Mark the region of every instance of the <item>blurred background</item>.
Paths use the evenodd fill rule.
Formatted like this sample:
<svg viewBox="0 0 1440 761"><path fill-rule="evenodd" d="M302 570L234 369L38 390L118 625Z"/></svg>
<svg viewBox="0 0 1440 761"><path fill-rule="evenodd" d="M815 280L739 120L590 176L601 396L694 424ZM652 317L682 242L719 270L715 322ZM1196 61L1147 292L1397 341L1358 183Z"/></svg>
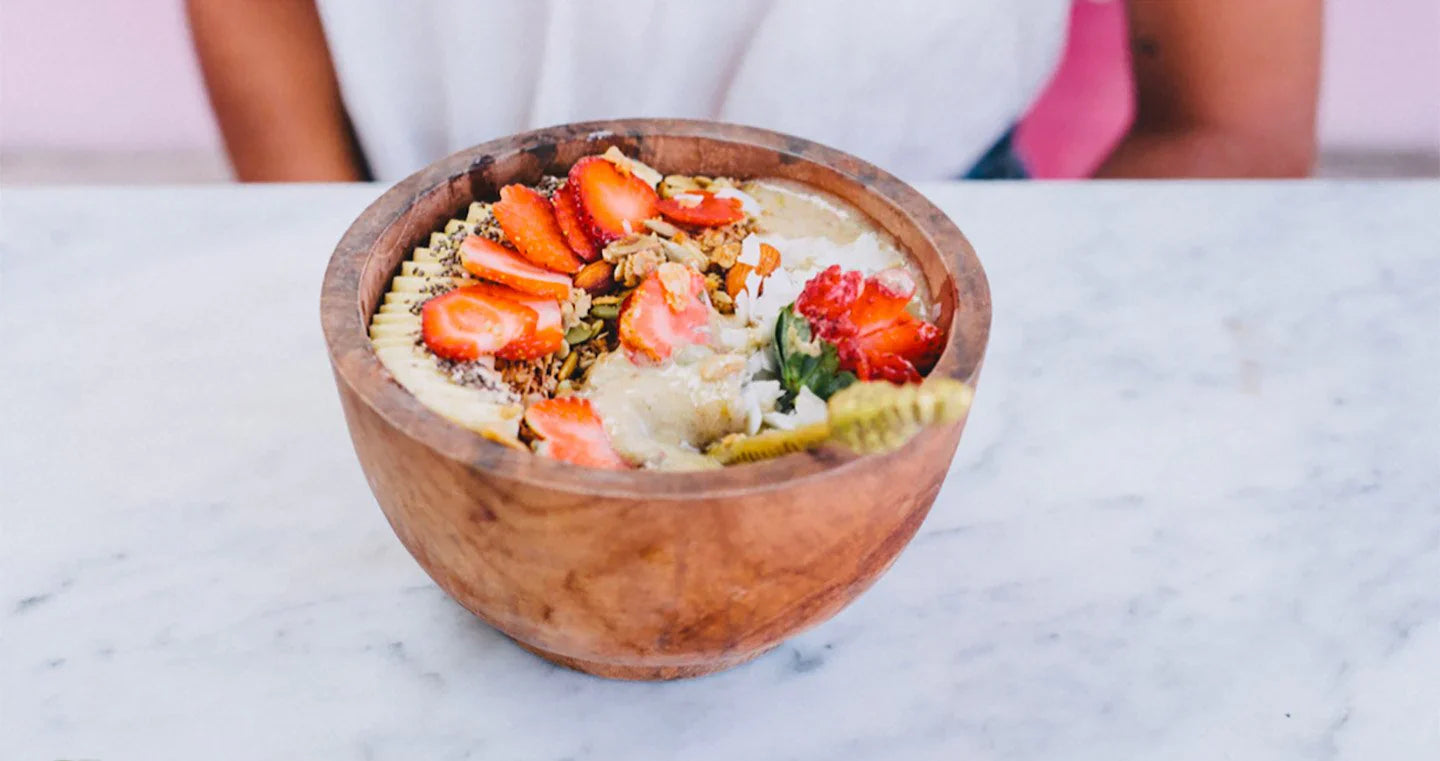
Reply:
<svg viewBox="0 0 1440 761"><path fill-rule="evenodd" d="M230 174L192 50L181 0L133 0L77 3L52 0L0 0L0 181L7 184L224 182ZM1324 59L1319 116L1319 157L1316 175L1330 177L1397 177L1440 176L1440 0L1327 0L1325 7ZM1037 177L1061 178L1085 176L1127 125L1131 111L1122 10L1114 0L1076 0L1067 50L1053 81L1018 130L1018 147Z"/></svg>

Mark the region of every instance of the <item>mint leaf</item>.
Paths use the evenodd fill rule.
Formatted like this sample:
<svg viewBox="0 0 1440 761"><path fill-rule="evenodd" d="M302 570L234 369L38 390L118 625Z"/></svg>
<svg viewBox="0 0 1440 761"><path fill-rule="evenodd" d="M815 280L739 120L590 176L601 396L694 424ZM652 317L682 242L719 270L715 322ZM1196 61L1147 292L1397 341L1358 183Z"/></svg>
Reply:
<svg viewBox="0 0 1440 761"><path fill-rule="evenodd" d="M785 392L780 401L781 409L787 411L792 407L794 399L802 388L808 387L822 400L855 382L854 374L839 369L838 351L834 344L815 337L808 319L795 312L792 304L781 311L777 320L774 344L781 383Z"/></svg>

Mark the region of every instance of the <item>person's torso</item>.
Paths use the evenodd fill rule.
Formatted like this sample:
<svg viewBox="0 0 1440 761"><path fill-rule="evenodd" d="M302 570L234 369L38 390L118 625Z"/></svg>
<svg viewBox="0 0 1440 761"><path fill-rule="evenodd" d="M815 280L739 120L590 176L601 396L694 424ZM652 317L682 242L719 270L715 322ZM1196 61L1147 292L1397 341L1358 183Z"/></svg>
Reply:
<svg viewBox="0 0 1440 761"><path fill-rule="evenodd" d="M586 2L579 0L319 0L345 103L376 179L395 180L450 152L507 134L558 123L622 117L689 117L750 124L799 135L852 153L911 180L960 176L1017 120L1046 81L1063 47L1069 0L730 0L724 3L633 0Z"/></svg>

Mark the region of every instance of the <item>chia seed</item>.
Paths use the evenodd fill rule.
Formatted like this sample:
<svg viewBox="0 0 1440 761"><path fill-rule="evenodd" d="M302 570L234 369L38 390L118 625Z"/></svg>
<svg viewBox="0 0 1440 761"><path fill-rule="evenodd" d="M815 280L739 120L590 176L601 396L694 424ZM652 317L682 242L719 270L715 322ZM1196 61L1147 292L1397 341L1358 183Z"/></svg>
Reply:
<svg viewBox="0 0 1440 761"><path fill-rule="evenodd" d="M473 361L467 362L455 361L437 358L437 365L441 372L448 376L453 383L498 394L505 401L518 401L519 397L501 378L497 371L480 362Z"/></svg>

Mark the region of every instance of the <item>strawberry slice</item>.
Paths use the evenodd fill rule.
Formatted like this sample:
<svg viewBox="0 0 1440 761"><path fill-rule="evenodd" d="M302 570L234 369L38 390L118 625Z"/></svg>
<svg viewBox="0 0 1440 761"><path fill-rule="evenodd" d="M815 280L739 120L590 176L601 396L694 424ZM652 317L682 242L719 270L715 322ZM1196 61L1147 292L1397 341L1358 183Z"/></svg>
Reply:
<svg viewBox="0 0 1440 761"><path fill-rule="evenodd" d="M538 318L536 311L515 301L493 295L477 285L456 289L427 300L422 307L422 337L427 347L437 356L450 360L467 361L498 352L517 340L534 333Z"/></svg>
<svg viewBox="0 0 1440 761"><path fill-rule="evenodd" d="M846 340L862 353L872 358L885 354L892 354L904 359L921 371L928 371L934 364L942 348L943 338L938 328L932 324L915 318L907 313L889 325L862 333Z"/></svg>
<svg viewBox="0 0 1440 761"><path fill-rule="evenodd" d="M704 227L715 227L727 225L741 220L745 216L740 200L735 198L719 198L709 191L694 191L660 201L657 206L658 211L667 219L682 224Z"/></svg>
<svg viewBox="0 0 1440 761"><path fill-rule="evenodd" d="M589 236L581 219L581 214L570 185L567 180L554 194L552 200L556 220L571 250L585 262L595 262L601 253Z"/></svg>
<svg viewBox="0 0 1440 761"><path fill-rule="evenodd" d="M635 355L659 362L668 359L675 349L684 345L703 342L708 339L710 309L704 300L705 280L700 274L677 263L667 262L646 278L627 298L620 313L618 330L621 343Z"/></svg>
<svg viewBox="0 0 1440 761"><path fill-rule="evenodd" d="M905 270L897 267L863 279L859 272L845 272L833 265L807 282L795 304L796 311L808 318L816 335L837 345L841 368L853 371L860 380L886 380L896 383L919 382L922 373L933 367L943 347L943 337L939 328L910 314L906 309L916 290L915 281Z"/></svg>
<svg viewBox="0 0 1440 761"><path fill-rule="evenodd" d="M612 162L598 156L590 156L581 159L571 167L569 178L583 225L596 245L603 246L632 232L641 232L645 220L657 216L659 198L652 186L634 174L623 172Z"/></svg>
<svg viewBox="0 0 1440 761"><path fill-rule="evenodd" d="M847 340L839 346L840 367L852 371L861 381L882 380L897 384L920 383L923 377L911 362L893 353L867 354L858 350L854 344Z"/></svg>
<svg viewBox="0 0 1440 761"><path fill-rule="evenodd" d="M526 360L548 355L560 350L564 342L561 305L554 298L538 296L493 283L481 283L470 287L493 298L504 299L526 306L535 311L537 318L532 331L513 340L495 353L501 359Z"/></svg>
<svg viewBox="0 0 1440 761"><path fill-rule="evenodd" d="M525 413L525 422L543 443L539 451L554 459L582 466L611 469L627 469L628 464L613 447L600 417L589 400L577 397L560 397L539 401L529 406Z"/></svg>
<svg viewBox="0 0 1440 761"><path fill-rule="evenodd" d="M513 183L502 188L500 192L501 200L493 205L493 213L506 237L526 259L537 265L556 272L573 273L580 268L581 262L571 250L568 242L558 223L550 201L533 189Z"/></svg>
<svg viewBox="0 0 1440 761"><path fill-rule="evenodd" d="M478 236L469 236L462 242L461 249L462 264L466 270L480 278L497 282L528 293L563 300L569 300L571 279L564 275L536 266L511 249L489 239Z"/></svg>
<svg viewBox="0 0 1440 761"><path fill-rule="evenodd" d="M851 321L862 334L869 329L891 324L906 314L906 309L916 290L916 283L905 270L898 267L882 271L865 279L863 290L850 308L849 315Z"/></svg>
<svg viewBox="0 0 1440 761"><path fill-rule="evenodd" d="M864 280L863 274L857 271L843 271L839 265L832 265L806 283L795 302L796 311L810 320L815 330L828 340L835 340L838 336L853 334L854 326L849 323L849 312L862 291Z"/></svg>

